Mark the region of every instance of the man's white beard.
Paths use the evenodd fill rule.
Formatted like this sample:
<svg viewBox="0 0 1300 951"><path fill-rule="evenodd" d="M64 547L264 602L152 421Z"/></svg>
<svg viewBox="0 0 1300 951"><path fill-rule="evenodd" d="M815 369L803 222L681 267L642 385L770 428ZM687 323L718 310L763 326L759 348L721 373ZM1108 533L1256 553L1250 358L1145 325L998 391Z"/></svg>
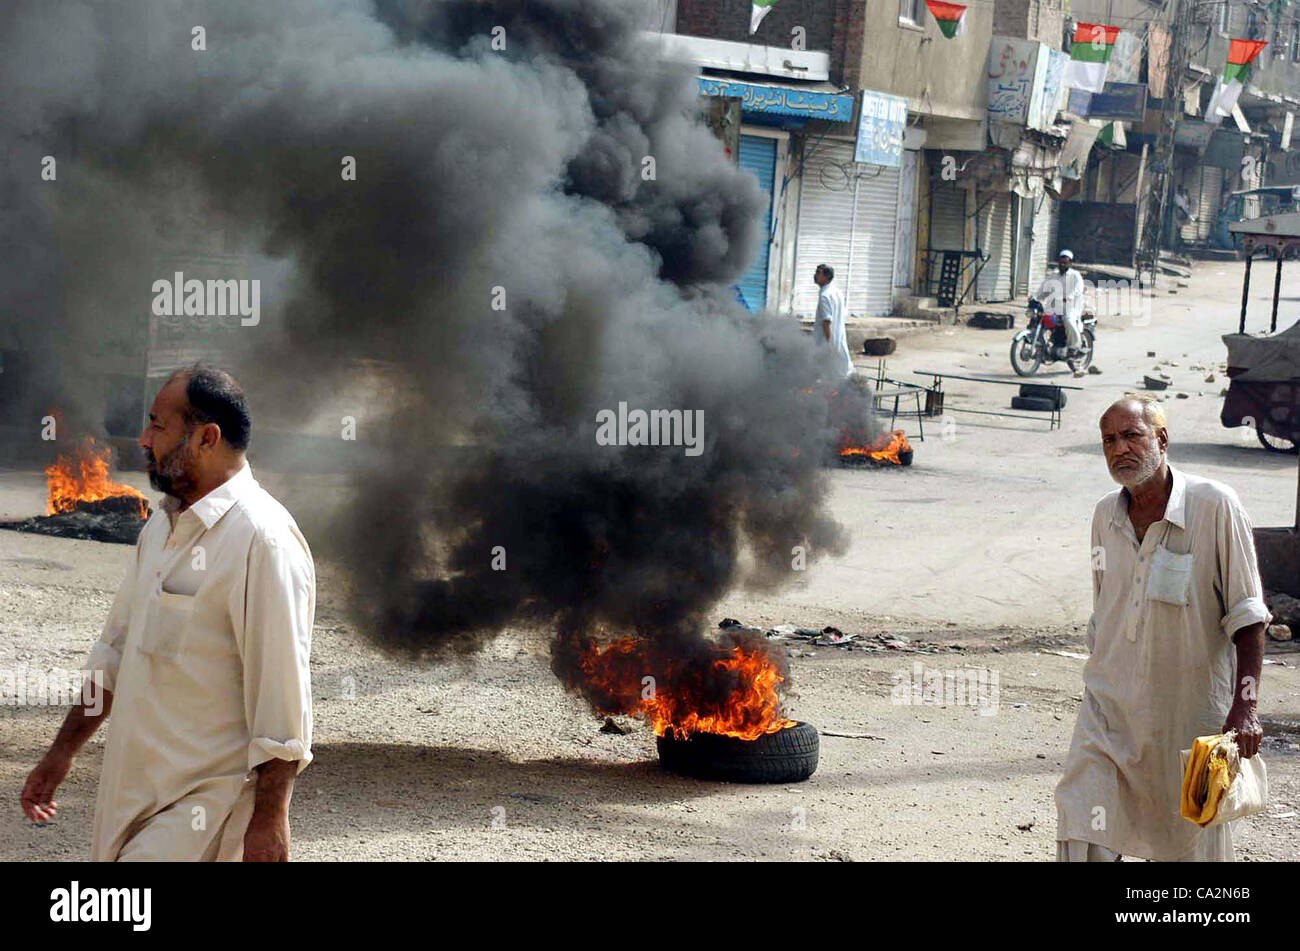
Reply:
<svg viewBox="0 0 1300 951"><path fill-rule="evenodd" d="M1110 467L1110 474L1115 481L1123 486L1130 488L1142 484L1154 476L1159 470L1164 461L1164 453L1158 449L1154 449L1142 457L1136 469L1117 470Z"/></svg>

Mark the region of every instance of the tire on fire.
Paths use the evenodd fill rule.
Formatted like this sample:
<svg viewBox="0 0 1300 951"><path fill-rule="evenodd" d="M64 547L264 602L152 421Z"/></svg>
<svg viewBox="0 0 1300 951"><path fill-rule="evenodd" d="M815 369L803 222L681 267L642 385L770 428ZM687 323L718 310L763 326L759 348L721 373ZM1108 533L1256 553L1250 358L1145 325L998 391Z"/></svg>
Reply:
<svg viewBox="0 0 1300 951"><path fill-rule="evenodd" d="M743 783L785 783L805 780L816 770L819 756L819 735L815 726L798 721L794 726L750 740L699 732L681 740L670 734L657 738L657 747L661 765L669 771L699 779Z"/></svg>

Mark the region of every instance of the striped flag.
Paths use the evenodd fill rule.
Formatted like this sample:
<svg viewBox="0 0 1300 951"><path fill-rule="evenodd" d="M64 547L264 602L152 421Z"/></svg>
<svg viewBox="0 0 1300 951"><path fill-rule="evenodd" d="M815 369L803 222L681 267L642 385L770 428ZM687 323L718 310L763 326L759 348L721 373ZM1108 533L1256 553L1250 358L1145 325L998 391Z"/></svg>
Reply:
<svg viewBox="0 0 1300 951"><path fill-rule="evenodd" d="M1063 84L1095 93L1103 92L1111 51L1120 28L1106 25L1079 23L1076 28L1071 50L1071 59L1067 65L1063 78Z"/></svg>
<svg viewBox="0 0 1300 951"><path fill-rule="evenodd" d="M968 8L964 5L935 0L925 0L927 7L934 17L940 30L945 37L951 39L962 34L964 26L964 19Z"/></svg>
<svg viewBox="0 0 1300 951"><path fill-rule="evenodd" d="M778 0L752 0L750 34L755 33L763 19Z"/></svg>
<svg viewBox="0 0 1300 951"><path fill-rule="evenodd" d="M1206 121L1216 123L1223 117L1231 115L1244 86L1250 65L1260 51L1268 44L1264 41L1233 38L1230 42L1229 52L1223 75L1217 84L1206 111Z"/></svg>

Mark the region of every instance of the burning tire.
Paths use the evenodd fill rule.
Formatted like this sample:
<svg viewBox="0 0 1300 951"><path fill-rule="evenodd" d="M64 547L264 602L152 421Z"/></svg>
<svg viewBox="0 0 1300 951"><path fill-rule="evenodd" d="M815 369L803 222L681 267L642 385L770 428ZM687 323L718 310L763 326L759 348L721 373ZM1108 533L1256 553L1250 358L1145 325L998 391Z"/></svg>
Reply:
<svg viewBox="0 0 1300 951"><path fill-rule="evenodd" d="M661 765L669 771L699 779L743 783L785 783L805 780L816 770L819 757L819 736L816 727L799 721L794 726L750 740L708 733L697 733L681 740L669 734L658 738L657 747Z"/></svg>

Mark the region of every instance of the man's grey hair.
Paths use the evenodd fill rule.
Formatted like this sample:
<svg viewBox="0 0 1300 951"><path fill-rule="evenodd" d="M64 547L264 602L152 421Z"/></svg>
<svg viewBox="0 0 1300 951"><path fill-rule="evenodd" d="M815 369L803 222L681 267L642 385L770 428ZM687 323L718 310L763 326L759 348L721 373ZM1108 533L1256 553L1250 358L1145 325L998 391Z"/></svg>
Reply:
<svg viewBox="0 0 1300 951"><path fill-rule="evenodd" d="M1162 428L1168 428L1165 413L1161 402L1151 394L1139 392L1127 392L1123 397L1112 404L1107 408L1106 413L1123 403L1133 402L1140 405L1144 420L1155 430Z"/></svg>

